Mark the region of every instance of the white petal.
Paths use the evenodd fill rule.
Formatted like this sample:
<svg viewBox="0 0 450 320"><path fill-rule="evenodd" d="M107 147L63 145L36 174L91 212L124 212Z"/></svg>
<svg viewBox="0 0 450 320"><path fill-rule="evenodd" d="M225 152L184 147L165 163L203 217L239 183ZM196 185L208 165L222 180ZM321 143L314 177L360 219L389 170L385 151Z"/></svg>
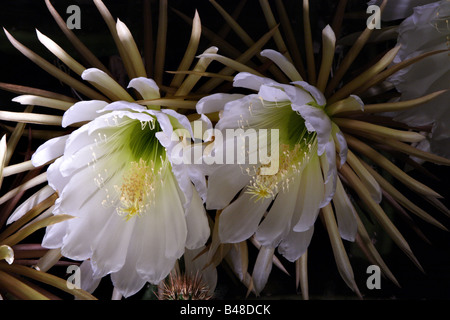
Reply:
<svg viewBox="0 0 450 320"><path fill-rule="evenodd" d="M61 248L63 245L63 240L65 235L66 235L69 225L69 220L68 222L67 220L62 222L51 225L46 228L46 232L42 240L42 245L44 248L53 249Z"/></svg>
<svg viewBox="0 0 450 320"><path fill-rule="evenodd" d="M140 276L136 269L137 263L142 251L143 240L146 234L141 232L140 229L144 231L143 229L137 226L135 229L135 232L129 243L129 247L127 251L127 255L124 266L120 270L116 272L111 274L111 280L115 288L117 288L120 292L125 298L135 294L144 286L147 281Z"/></svg>
<svg viewBox="0 0 450 320"><path fill-rule="evenodd" d="M252 199L252 195L247 193L242 193L238 199L234 201L222 211L219 224L219 236L222 243L237 243L248 239L254 234L263 215L268 207L272 199L262 199L256 202Z"/></svg>
<svg viewBox="0 0 450 320"><path fill-rule="evenodd" d="M180 199L175 196L178 192L173 178L167 178L164 182L164 187L159 194L154 210L147 212L143 218L141 223L137 224L136 236L142 236L143 241L140 256L138 260L136 268L141 277L150 282L156 284L163 280L172 269L176 260L183 254L187 235L187 231L184 211Z"/></svg>
<svg viewBox="0 0 450 320"><path fill-rule="evenodd" d="M302 172L301 182L301 186L297 202L297 207L296 211L301 213L298 222L294 221L295 225L293 229L296 232L303 232L309 230L315 222L319 212L320 206L324 196L324 184L320 166L319 160L316 156L311 158L309 163Z"/></svg>
<svg viewBox="0 0 450 320"><path fill-rule="evenodd" d="M301 180L299 174L290 185L288 190L279 192L274 202L267 215L261 223L257 230L255 237L263 246L272 247L276 247L289 231L291 227L291 221L296 205Z"/></svg>
<svg viewBox="0 0 450 320"><path fill-rule="evenodd" d="M201 198L192 186L193 191L192 194L192 199L190 203L190 206L186 213L186 223L188 231L186 241L186 248L191 249L196 249L204 245L208 239L210 234L210 229L208 221L204 207Z"/></svg>
<svg viewBox="0 0 450 320"><path fill-rule="evenodd" d="M154 111L154 113L157 118L157 120L162 130L167 137L172 137L173 127L170 120L170 119L168 115L162 112L156 111ZM152 110L150 110L146 112L150 112Z"/></svg>
<svg viewBox="0 0 450 320"><path fill-rule="evenodd" d="M99 100L90 100L88 101L81 101L74 104L64 113L62 121L62 127L66 127L72 124L84 121L89 121L94 119L99 116L98 111L106 107L108 104L107 102Z"/></svg>
<svg viewBox="0 0 450 320"><path fill-rule="evenodd" d="M299 106L308 104L314 102L314 98L312 97L310 93L303 89L293 85L283 85L285 84L279 86L283 88L287 95L288 95L292 105L296 105Z"/></svg>
<svg viewBox="0 0 450 320"><path fill-rule="evenodd" d="M296 232L291 230L287 236L283 239L278 248L279 253L283 255L285 258L291 262L294 262L302 256L306 251L311 241L314 231L314 226L306 231L302 232Z"/></svg>
<svg viewBox="0 0 450 320"><path fill-rule="evenodd" d="M356 212L339 178L337 181L336 193L333 200L339 231L342 238L349 241L355 241L357 231L357 227Z"/></svg>
<svg viewBox="0 0 450 320"><path fill-rule="evenodd" d="M194 135L190 122L186 116L179 113L174 110L168 109L162 109L161 112L162 112L177 120L178 122L182 127L181 129L187 130L189 132L191 139ZM178 127L174 129L180 129Z"/></svg>
<svg viewBox="0 0 450 320"><path fill-rule="evenodd" d="M95 148L95 144L90 144L81 149L69 156L64 156L60 168L60 173L63 177L67 177L71 176L74 172L78 170L86 167L90 165L95 165L98 160L96 159L100 158L110 151L105 147L101 147Z"/></svg>
<svg viewBox="0 0 450 320"><path fill-rule="evenodd" d="M91 262L90 260L86 260L81 263L80 267L80 271L81 289L82 289L87 292L92 293L93 293L98 286L101 280L101 278L94 278L93 276L93 272Z"/></svg>
<svg viewBox="0 0 450 320"><path fill-rule="evenodd" d="M237 195L239 191L247 185L251 178L247 173L242 171L238 165L226 164L217 167L215 171L208 177L208 186L206 200L206 207L208 210L217 209L222 209L230 203L233 198Z"/></svg>
<svg viewBox="0 0 450 320"><path fill-rule="evenodd" d="M139 223L139 217L135 217L127 221L113 211L101 230L97 234L95 239L91 242L92 252L91 260L94 277L99 278L104 276L109 273L116 272L121 269L124 264L130 240L133 235L134 227L136 223ZM96 214L94 211L90 214Z"/></svg>
<svg viewBox="0 0 450 320"><path fill-rule="evenodd" d="M31 159L32 163L36 168L43 165L50 161L55 159L61 156L64 152L65 144L70 135L65 135L63 136L54 138L47 141L43 144L39 146L35 153L33 154Z"/></svg>
<svg viewBox="0 0 450 320"><path fill-rule="evenodd" d="M86 81L93 83L98 87L100 87L103 92L110 98L114 100L118 100L133 101L133 99L123 87L119 85L116 81L103 71L99 69L95 68L90 68L83 71L81 78Z"/></svg>
<svg viewBox="0 0 450 320"><path fill-rule="evenodd" d="M74 153L81 149L83 147L92 143L93 138L89 136L88 129L89 131L90 124L87 124L72 132L66 142L64 150L64 155L65 157L70 156Z"/></svg>
<svg viewBox="0 0 450 320"><path fill-rule="evenodd" d="M339 149L340 165L342 166L346 161L347 160L348 146L345 138L342 132L337 125L333 122L332 123L332 133L336 138L337 143L338 141Z"/></svg>
<svg viewBox="0 0 450 320"><path fill-rule="evenodd" d="M135 268L136 264L135 261L130 262L128 257L124 266L118 271L111 274L111 280L115 288L117 288L122 295L127 298L135 294L143 288L147 281L142 278L138 273Z"/></svg>
<svg viewBox="0 0 450 320"><path fill-rule="evenodd" d="M201 133L194 129L194 137L196 139L200 139L205 142L208 142L212 140L212 134L213 126L211 121L205 114L201 114L201 118L200 119L202 126L201 136L196 136L200 134ZM198 121L198 120L194 122L194 127L195 129L195 123L199 122Z"/></svg>
<svg viewBox="0 0 450 320"><path fill-rule="evenodd" d="M234 87L240 87L254 90L255 91L259 91L261 85L266 84L268 85L277 84L276 82L270 79L265 77L261 77L247 72L240 72L234 77L233 84Z"/></svg>
<svg viewBox="0 0 450 320"><path fill-rule="evenodd" d="M247 242L242 242L241 244L237 245L230 246L230 249L226 257L228 263L237 277L243 282L248 278L248 254L247 256L248 251Z"/></svg>
<svg viewBox="0 0 450 320"><path fill-rule="evenodd" d="M6 224L10 224L18 220L30 210L38 204L52 195L55 191L51 187L47 185L31 196L24 201L21 205L17 207L14 211L9 217Z"/></svg>
<svg viewBox="0 0 450 320"><path fill-rule="evenodd" d="M146 112L133 112L121 110L117 110L103 115L98 117L86 125L88 134L91 134L96 131L102 129L104 130L113 128L116 131L118 127L131 120L135 120L144 123L150 122L151 124L154 120L154 116L150 115L152 110L142 110ZM108 107L112 105L111 103ZM84 127L83 125L80 129Z"/></svg>
<svg viewBox="0 0 450 320"><path fill-rule="evenodd" d="M318 145L318 155L322 155L326 148L326 144L329 142L331 133L331 121L324 111L324 110L319 108L307 105L296 105L292 104L292 109L301 115L305 121L305 124L308 130L309 131L313 131L317 133Z"/></svg>
<svg viewBox="0 0 450 320"><path fill-rule="evenodd" d="M137 90L142 97L142 98L147 100L156 99L160 98L160 95L159 88L155 81L151 79L142 77L132 79L129 83L128 88L133 88Z"/></svg>
<svg viewBox="0 0 450 320"><path fill-rule="evenodd" d="M207 254L198 255L204 250L204 246L199 248L194 250L186 250L184 255L185 269L186 274L194 276L198 273L201 277L201 281L207 285L209 289L209 293L213 294L217 284L217 279L218 277L216 268L211 264L205 268L208 262L207 258Z"/></svg>
<svg viewBox="0 0 450 320"><path fill-rule="evenodd" d="M107 111L131 111L142 112L147 111L147 108L138 104L132 102L122 101L117 101L106 105L103 109L99 110L99 114L100 113Z"/></svg>
<svg viewBox="0 0 450 320"><path fill-rule="evenodd" d="M262 246L258 254L253 271L252 276L253 280L253 284L256 292L258 294L263 290L267 283L272 267L273 262L274 248L266 247Z"/></svg>
<svg viewBox="0 0 450 320"><path fill-rule="evenodd" d="M283 101L287 101L289 100L289 96L282 90L273 86L265 85L261 85L258 94L263 100L267 101L278 102Z"/></svg>
<svg viewBox="0 0 450 320"><path fill-rule="evenodd" d="M326 99L321 91L317 88L311 85L304 81L294 81L296 82L291 82L292 84L297 85L301 87L305 90L309 92L319 106L324 106L326 103Z"/></svg>
<svg viewBox="0 0 450 320"><path fill-rule="evenodd" d="M192 164L190 165L189 166L189 177L192 182L194 185L197 192L202 200L203 203L205 203L207 198L207 184L205 172L203 168L204 167L209 165L198 165Z"/></svg>
<svg viewBox="0 0 450 320"><path fill-rule="evenodd" d="M223 110L224 106L227 102L239 99L245 96L241 94L237 94L215 93L217 94L212 94L200 99L196 105L196 109L199 114L207 114L217 112Z"/></svg>
<svg viewBox="0 0 450 320"><path fill-rule="evenodd" d="M257 117L252 116L252 113L258 110L262 110L264 107L261 101L256 94L254 94L245 96L241 99L236 100L228 102L225 106L221 117L217 124L216 123L215 129L222 130L228 129L241 128L247 125L252 127L252 122L258 120Z"/></svg>
<svg viewBox="0 0 450 320"><path fill-rule="evenodd" d="M267 50L263 50L260 54L265 57L273 61L292 81L298 81L303 80L301 76L298 72L295 67L285 56L278 52L274 50L270 49L265 49Z"/></svg>
<svg viewBox="0 0 450 320"><path fill-rule="evenodd" d="M62 248L62 254L67 257L76 260L84 260L92 256L92 249L91 245L106 223L112 215L117 215L115 207L110 205L102 204L107 195L105 189L99 190L92 176L86 172L80 172L73 176L60 195L61 202L57 213L64 213L79 217L75 219L71 219L67 234L64 238L64 245ZM120 180L123 175L116 175L111 178L105 177L107 183L104 188L114 191L114 185L120 185Z"/></svg>
<svg viewBox="0 0 450 320"><path fill-rule="evenodd" d="M336 186L337 171L336 164L336 157L335 146L333 140L330 140L330 142L326 144L326 152L320 156L321 167L325 178L325 190L324 197L320 205L321 208L327 205L332 199L335 192Z"/></svg>
<svg viewBox="0 0 450 320"><path fill-rule="evenodd" d="M164 190L158 199L160 206L161 213L164 217L164 221L166 250L166 257L173 257L178 258L183 254L186 243L187 234L187 230L185 212L180 198L175 196L178 193L175 179L169 174L168 175L164 182ZM198 199L193 200L198 202Z"/></svg>
<svg viewBox="0 0 450 320"><path fill-rule="evenodd" d="M177 165L172 163L172 171L174 176L176 180L177 185L182 192L183 192L183 196L181 198L183 202L183 207L186 211L191 205L191 201L193 197L193 193L196 192L192 187L192 183L190 179L189 172L190 169L188 165L181 164Z"/></svg>
<svg viewBox="0 0 450 320"><path fill-rule="evenodd" d="M60 157L53 163L48 167L47 172L47 177L48 183L51 188L59 193L61 193L65 186L68 182L70 178L62 176L61 172L60 171L60 167L63 161L63 157Z"/></svg>
<svg viewBox="0 0 450 320"><path fill-rule="evenodd" d="M166 248L165 243L165 237L166 237L164 228L160 227L164 225L162 214L148 214L137 226L135 236L145 240L141 242L140 254L136 264L136 269L140 277L149 282L155 284L157 284L167 276L173 268L177 258L173 257L167 257L165 253Z"/></svg>

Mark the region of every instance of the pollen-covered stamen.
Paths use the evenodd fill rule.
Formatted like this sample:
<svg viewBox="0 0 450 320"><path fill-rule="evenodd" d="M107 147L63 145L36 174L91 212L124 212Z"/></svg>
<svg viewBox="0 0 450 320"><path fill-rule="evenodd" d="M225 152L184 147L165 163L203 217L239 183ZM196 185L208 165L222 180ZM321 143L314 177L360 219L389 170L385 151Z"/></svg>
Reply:
<svg viewBox="0 0 450 320"><path fill-rule="evenodd" d="M280 145L279 169L277 173L273 175L262 175L259 167L255 174L252 178L248 187L247 188L246 193L252 194L256 201L267 198L275 198L276 194L281 191L284 192L288 191L291 183L298 177L302 170L304 165L308 162L311 152L312 144L295 144L293 148L286 144Z"/></svg>
<svg viewBox="0 0 450 320"><path fill-rule="evenodd" d="M119 201L116 209L118 214L128 220L135 216L140 216L152 206L155 202L155 191L157 186L161 180L162 170L162 165L157 169L154 162L152 161L147 162L141 158L138 162L131 162L130 166L123 178L123 183L120 187L116 186L117 191L119 194Z"/></svg>

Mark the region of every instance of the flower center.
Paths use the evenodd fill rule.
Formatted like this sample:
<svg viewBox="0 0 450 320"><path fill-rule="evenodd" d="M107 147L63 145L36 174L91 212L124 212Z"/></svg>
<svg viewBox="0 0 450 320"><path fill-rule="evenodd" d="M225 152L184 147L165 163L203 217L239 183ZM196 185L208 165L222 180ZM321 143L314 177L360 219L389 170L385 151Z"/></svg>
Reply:
<svg viewBox="0 0 450 320"><path fill-rule="evenodd" d="M153 160L147 162L141 158L138 162L131 162L130 166L123 178L123 183L121 187L115 186L119 195L119 203L116 209L118 214L128 220L135 216L140 216L150 208L155 202L155 192L157 187L162 179L163 166L161 166L157 169Z"/></svg>
<svg viewBox="0 0 450 320"><path fill-rule="evenodd" d="M261 175L261 168L257 169L255 174L250 181L249 185L246 190L246 193L252 194L256 201L268 198L274 198L279 191L287 192L290 186L299 175L303 169L304 165L309 161L309 159L313 145L310 143L306 145L297 143L292 147L286 144L282 144L280 147L279 166L278 172L273 175Z"/></svg>
<svg viewBox="0 0 450 320"><path fill-rule="evenodd" d="M266 101L261 99L264 108L252 110L252 115L251 122L254 127L268 129L279 129L279 141L270 142L279 144L279 158L271 161L278 161L278 171L272 175L262 174L261 167L257 168L254 174L247 170L248 174L253 175L250 183L246 190L247 193L252 194L256 201L268 198L274 198L279 191L287 192L296 177L298 178L303 168L308 162L311 154L317 147L316 132L309 132L306 128L304 119L293 110L289 101L273 102Z"/></svg>

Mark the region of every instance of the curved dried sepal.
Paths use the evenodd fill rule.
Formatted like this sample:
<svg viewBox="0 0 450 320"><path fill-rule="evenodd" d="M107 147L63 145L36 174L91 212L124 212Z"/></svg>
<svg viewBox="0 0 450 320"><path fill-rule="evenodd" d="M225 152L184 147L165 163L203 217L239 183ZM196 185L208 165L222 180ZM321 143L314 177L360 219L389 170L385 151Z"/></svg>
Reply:
<svg viewBox="0 0 450 320"><path fill-rule="evenodd" d="M57 264L62 257L61 248L56 248L58 249L51 249L46 252L38 261L36 265L36 269L41 271L46 272L52 267Z"/></svg>
<svg viewBox="0 0 450 320"><path fill-rule="evenodd" d="M358 112L363 111L365 110L365 106L363 102L359 97L354 95L350 95L350 96L342 100L340 100L332 104L326 106L325 109L327 113L329 116L333 116L338 114L350 112Z"/></svg>
<svg viewBox="0 0 450 320"><path fill-rule="evenodd" d="M286 39L287 47L288 45L289 50L288 50L292 58L292 61L296 68L299 72L302 78L306 78L306 73L301 54L299 49L300 47L297 43L295 35L292 28L290 20L285 8L282 0L276 0L275 2L277 9L278 17L279 15L281 25L284 31L284 35Z"/></svg>
<svg viewBox="0 0 450 320"><path fill-rule="evenodd" d="M12 45L24 55L29 59L40 67L47 72L59 80L63 82L77 91L85 95L91 99L98 100L107 100L105 97L94 90L90 88L81 82L73 78L44 59L22 44L18 41L4 28L4 31Z"/></svg>
<svg viewBox="0 0 450 320"><path fill-rule="evenodd" d="M277 30L278 32L278 25L265 34L257 41L256 41L254 45L248 49L241 55L234 60L237 62L243 64L247 63L250 59L256 55L261 49L274 35ZM215 78L210 80L206 83L200 88L199 87L199 92L205 93L209 93L221 83L224 81L218 78ZM230 75L235 71L228 67L226 67L218 73L226 75Z"/></svg>
<svg viewBox="0 0 450 320"><path fill-rule="evenodd" d="M18 122L12 131L11 135L9 137L7 144L8 145L7 150L5 164L5 166L8 165L20 140L23 134L24 134L24 130L26 125L26 123ZM22 114L11 114L7 115L7 117L14 116L20 117L23 115L30 115L33 110L34 106L28 105L30 106L26 106Z"/></svg>
<svg viewBox="0 0 450 320"><path fill-rule="evenodd" d="M58 116L43 114L30 113L16 112L4 111L0 111L0 120L25 123L30 123L46 125L61 126L62 122L62 116Z"/></svg>
<svg viewBox="0 0 450 320"><path fill-rule="evenodd" d="M333 252L338 269L341 276L349 288L355 292L361 299L362 296L357 286L354 278L354 274L347 254L340 235L331 204L329 204L321 209L321 215L325 224L330 240L332 247Z"/></svg>
<svg viewBox="0 0 450 320"><path fill-rule="evenodd" d="M308 80L309 84L314 85L316 84L316 72L314 55L314 51L312 37L311 27L309 13L309 0L303 0L303 22L305 42L306 57L307 63L307 68Z"/></svg>
<svg viewBox="0 0 450 320"><path fill-rule="evenodd" d="M259 76L263 76L261 73L249 67L243 63L237 62L237 61L221 55L217 54L207 53L205 53L198 56L200 58L206 58L217 61L234 70L234 71L241 72L246 72L254 74Z"/></svg>
<svg viewBox="0 0 450 320"><path fill-rule="evenodd" d="M0 188L1 186L3 181L4 175L4 168L6 163L7 149L6 139L6 135L3 135L0 141Z"/></svg>
<svg viewBox="0 0 450 320"><path fill-rule="evenodd" d="M121 21L117 18L116 28L119 39L122 44L124 49L127 53L130 58L131 63L136 77L147 77L147 76L143 61L138 48L132 35L130 31L126 25Z"/></svg>
<svg viewBox="0 0 450 320"><path fill-rule="evenodd" d="M176 91L174 95L177 96L184 96L190 93L192 89L197 83L200 80L201 76L194 73L187 77ZM193 71L198 72L204 72L211 62L212 60L209 58L204 57L199 59L193 70ZM217 47L210 47L204 51L204 54L213 54L217 53L218 49Z"/></svg>
<svg viewBox="0 0 450 320"><path fill-rule="evenodd" d="M27 190L34 187L47 181L47 176L46 172L43 173L33 178L8 192L0 198L0 204L2 204L9 200L19 193Z"/></svg>
<svg viewBox="0 0 450 320"><path fill-rule="evenodd" d="M308 259L307 254L307 250L300 258L295 261L296 279L296 288L300 287L303 299L305 300L309 300L309 290L307 264Z"/></svg>
<svg viewBox="0 0 450 320"><path fill-rule="evenodd" d="M199 43L201 34L201 25L200 18L196 10L193 21L190 42L189 40L188 46L177 70L179 71L188 70L192 63L198 48ZM176 87L176 88L180 86L184 78L183 73L176 73L170 85L172 87Z"/></svg>
<svg viewBox="0 0 450 320"><path fill-rule="evenodd" d="M438 198L442 198L443 197L427 186L414 179L407 174L390 161L385 157L366 144L359 140L349 135L345 134L345 137L349 146L354 149L363 154L373 161L378 165L383 168L408 187L418 193L421 194Z"/></svg>
<svg viewBox="0 0 450 320"><path fill-rule="evenodd" d="M370 139L380 143L382 143L396 150L409 155L414 156L423 160L431 162L439 165L443 165L450 166L450 159L445 158L429 152L424 151L414 147L409 144L393 139L386 138L382 138L377 136L370 136Z"/></svg>
<svg viewBox="0 0 450 320"><path fill-rule="evenodd" d="M220 48L220 50L226 55L232 58L235 58L241 55L241 52L231 45L226 41L220 37L215 34L214 32L207 28L203 26L202 27L202 35L207 39L213 42L215 46L221 47ZM187 23L191 25L192 25L193 21L193 19L192 19L181 12L173 8L170 9L173 11L182 19Z"/></svg>
<svg viewBox="0 0 450 320"><path fill-rule="evenodd" d="M357 176L346 163L340 168L340 172L347 181L352 189L357 193L359 197L376 219L382 227L391 238L399 247L413 262L419 269L423 271L423 269L417 259L414 255L408 243L383 210L380 205L373 200L369 192L361 182Z"/></svg>
<svg viewBox="0 0 450 320"><path fill-rule="evenodd" d="M387 266L379 253L375 247L366 229L359 216L357 216L358 228L358 233L356 242L361 246L363 246L365 252L366 252L376 265L378 265L386 277L392 281L396 286L401 287L397 280L393 274Z"/></svg>
<svg viewBox="0 0 450 320"><path fill-rule="evenodd" d="M346 97L355 92L360 86L368 81L378 74L391 64L400 49L400 46L397 46L387 52L377 63L365 71L357 77L349 82L340 89L333 95L328 99L328 103L333 103L342 99Z"/></svg>
<svg viewBox="0 0 450 320"><path fill-rule="evenodd" d="M70 55L51 39L46 36L36 29L36 31L39 41L51 52L58 58L63 62L73 71L79 75L83 72L86 68L75 60Z"/></svg>
<svg viewBox="0 0 450 320"><path fill-rule="evenodd" d="M89 293L79 288L75 288L71 289L67 286L67 280L60 278L50 274L27 267L19 265L9 266L1 265L0 269L7 272L12 273L26 277L46 284L66 292L82 300L98 300Z"/></svg>
<svg viewBox="0 0 450 320"><path fill-rule="evenodd" d="M10 246L6 245L0 245L0 260L5 260L8 264L12 264L14 260L14 252L12 248ZM1 263L0 265L2 265Z"/></svg>
<svg viewBox="0 0 450 320"><path fill-rule="evenodd" d="M325 96L330 96L333 91L338 85L347 71L361 51L362 49L369 39L374 29L370 29L368 24L367 28L364 30L347 53L344 58L332 79L330 81L325 91ZM383 0L380 6L380 11L381 13L386 5L387 0Z"/></svg>
<svg viewBox="0 0 450 320"><path fill-rule="evenodd" d="M63 31L66 36L73 45L74 47L87 62L93 67L99 68L105 72L108 72L107 68L103 65L97 57L77 38L73 32L73 31L68 28L66 21L63 20L51 3L50 0L45 0L45 2L49 11L62 31Z"/></svg>
<svg viewBox="0 0 450 320"><path fill-rule="evenodd" d="M379 184L383 190L388 193L391 197L400 204L414 214L425 221L443 230L447 230L442 224L435 219L422 209L413 203L393 186L377 172L366 163L364 161L360 161L368 171L375 179Z"/></svg>
<svg viewBox="0 0 450 320"><path fill-rule="evenodd" d="M69 102L50 98L32 95L22 95L16 97L12 99L13 102L17 102L23 105L34 105L41 106L64 111L68 110L73 104L72 102Z"/></svg>
<svg viewBox="0 0 450 320"><path fill-rule="evenodd" d="M45 90L30 87L12 84L6 83L0 83L0 89L1 89L18 94L23 94L39 96L54 99L75 103L79 100L57 93Z"/></svg>
<svg viewBox="0 0 450 320"><path fill-rule="evenodd" d="M324 92L329 78L332 67L332 63L334 58L335 51L336 37L334 32L332 28L328 25L322 30L322 59L319 72L317 84L317 88L322 92Z"/></svg>
<svg viewBox="0 0 450 320"><path fill-rule="evenodd" d="M397 140L405 142L419 142L425 139L425 136L419 133L411 131L401 130L394 129L383 126L370 123L363 121L345 118L333 118L333 122L334 122L342 129L346 129L352 132L358 133L360 132L369 135L375 135L379 137L388 138Z"/></svg>
<svg viewBox="0 0 450 320"><path fill-rule="evenodd" d="M159 9L158 26L156 44L155 63L154 67L155 71L154 79L158 85L162 83L163 74L165 59L166 48L167 34L167 26L168 22L167 15L167 11L168 5L167 0L159 0Z"/></svg>
<svg viewBox="0 0 450 320"><path fill-rule="evenodd" d="M34 289L29 286L16 278L5 272L0 270L0 288L16 297L16 298L26 300L50 300L46 296Z"/></svg>
<svg viewBox="0 0 450 320"><path fill-rule="evenodd" d="M74 218L73 216L67 215L54 215L56 216L51 216L38 221L33 222L26 226L7 238L3 240L3 243L11 246L16 244L39 229L61 222Z"/></svg>
<svg viewBox="0 0 450 320"><path fill-rule="evenodd" d="M185 100L173 98L160 98L162 99L143 100L139 100L135 102L138 104L149 106L161 106L173 108L190 109L195 110L197 102L198 101L190 100Z"/></svg>
<svg viewBox="0 0 450 320"><path fill-rule="evenodd" d="M263 290L266 284L272 269L273 259L275 249L270 247L261 246L252 272L253 285L257 295Z"/></svg>
<svg viewBox="0 0 450 320"><path fill-rule="evenodd" d="M357 95L361 94L370 88L382 82L392 75L400 70L405 68L429 56L437 54L448 51L448 49L444 50L438 50L430 52L427 52L418 56L405 60L401 62L390 67L377 75L355 91Z"/></svg>
<svg viewBox="0 0 450 320"><path fill-rule="evenodd" d="M9 223L14 222L0 234L0 241L1 241L13 234L22 227L54 204L57 198L57 194L53 193L51 196L35 205L19 218L19 217L12 221L8 220ZM29 198L30 199L37 202L39 199L39 194L43 191L45 187L39 191L34 195ZM33 204L26 204L27 209Z"/></svg>
<svg viewBox="0 0 450 320"><path fill-rule="evenodd" d="M364 113L371 113L392 112L396 112L406 110L420 105L428 102L448 91L448 90L442 90L428 94L424 96L414 99L404 101L383 103L377 104L371 104L365 105L364 109Z"/></svg>

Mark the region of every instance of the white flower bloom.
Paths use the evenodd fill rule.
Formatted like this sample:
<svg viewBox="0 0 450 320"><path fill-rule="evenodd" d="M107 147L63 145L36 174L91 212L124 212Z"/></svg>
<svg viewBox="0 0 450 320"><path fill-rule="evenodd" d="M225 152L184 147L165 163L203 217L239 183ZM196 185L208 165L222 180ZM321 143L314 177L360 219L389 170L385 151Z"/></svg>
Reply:
<svg viewBox="0 0 450 320"><path fill-rule="evenodd" d="M135 103L119 101L108 104L102 101L82 101L73 105L64 115L63 124L67 125L82 121L89 121L67 136L51 140L40 147L31 160L37 166L58 157L48 170L48 183L60 194L52 213L73 215L78 218L48 227L42 245L49 248L61 248L62 255L75 260L89 260L94 280L110 274L115 287L126 297L136 293L147 282L157 284L167 276L187 248L194 250L204 245L209 236L209 228L202 200L191 181L191 177L182 165L173 165L170 151L177 142L172 140L172 134L177 128L192 131L186 117L171 110L150 110ZM158 88L153 81L145 78L135 78L129 83L146 99L159 98Z"/></svg>
<svg viewBox="0 0 450 320"><path fill-rule="evenodd" d="M398 44L402 46L394 61L396 63L412 58L424 53L439 50L449 50L450 28L448 24L448 18L450 14L450 1L444 0L414 8L414 14L402 22L399 28ZM413 99L436 91L449 89L450 77L450 57L447 51L426 58L402 70L389 79L401 94L401 100ZM433 125L430 142L430 148L431 152L450 158L450 133L448 124L450 120L450 110L449 106L450 92L446 92L430 102L409 110L402 111L394 114L395 120L404 122L412 126Z"/></svg>
<svg viewBox="0 0 450 320"><path fill-rule="evenodd" d="M339 129L330 119L324 110L326 103L325 97L318 89L302 81L283 84L242 71L234 77L234 86L258 91L256 94L240 95L213 94L200 100L197 106L198 113L210 113L224 109L215 128L222 131L229 129L279 129L279 142L274 136L270 137L272 151L275 145L279 146L278 171L272 175L262 175L262 163L252 166L227 164L221 165L208 176L207 209L223 209L219 223L219 238L222 243L238 243L253 236L265 248L277 248L289 261L295 261L304 253L310 242L315 221L321 208L328 204L333 198L335 191L339 190L339 196L346 197L345 193L337 188L336 141L340 146L340 164L346 161L347 146ZM342 215L343 219L350 220L347 231L342 231L343 237L353 240L356 232L356 223L352 215ZM222 146L218 146L215 151L218 152ZM270 261L271 254L266 255ZM263 252L274 252L270 249ZM283 65L290 62L284 61Z"/></svg>

